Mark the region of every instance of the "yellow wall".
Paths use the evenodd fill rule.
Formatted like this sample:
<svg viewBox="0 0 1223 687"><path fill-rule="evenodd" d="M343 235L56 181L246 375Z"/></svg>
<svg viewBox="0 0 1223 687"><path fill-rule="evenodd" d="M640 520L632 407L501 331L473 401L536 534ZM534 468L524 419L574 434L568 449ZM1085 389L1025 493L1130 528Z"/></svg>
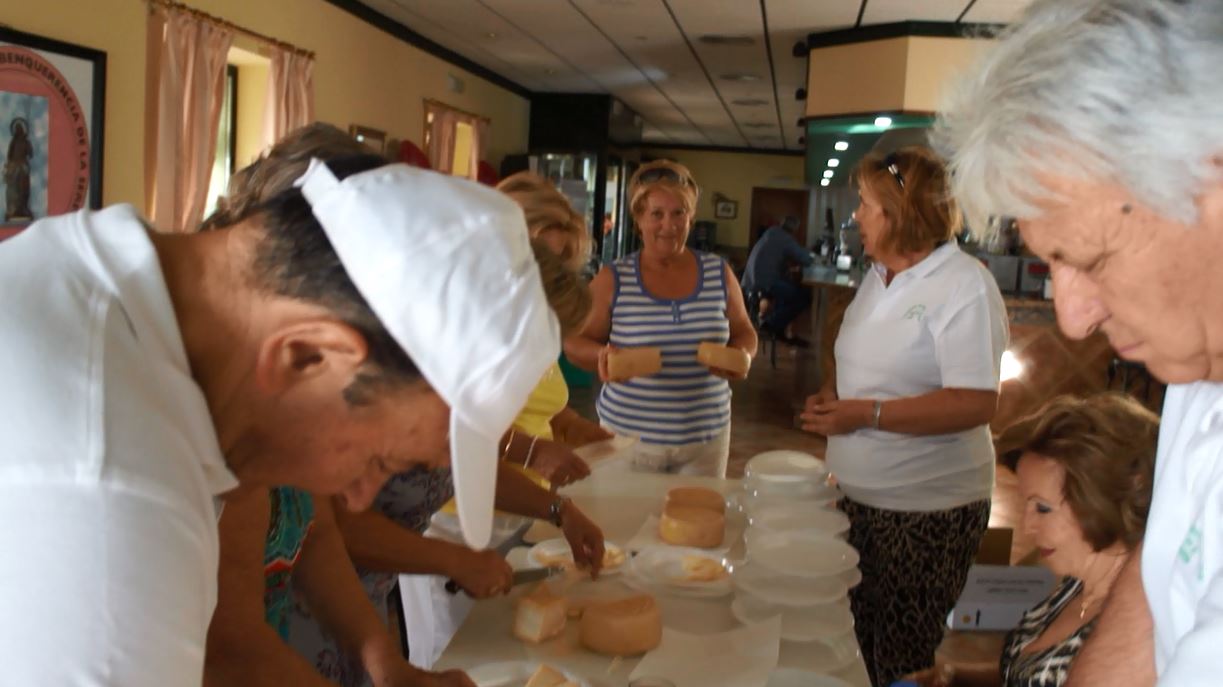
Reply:
<svg viewBox="0 0 1223 687"><path fill-rule="evenodd" d="M746 247L750 239L751 200L753 187L792 188L804 188L804 158L800 156L774 155L709 151L659 149L650 148L642 151L645 157L672 159L689 167L701 191L695 220L708 220L718 222L716 242L720 245ZM737 217L732 220L714 218L713 199L715 192L739 203Z"/></svg>
<svg viewBox="0 0 1223 687"><path fill-rule="evenodd" d="M892 111L932 112L938 109L943 88L956 73L974 61L989 41L985 39L918 37L900 37L810 50L806 113L809 118Z"/></svg>
<svg viewBox="0 0 1223 687"><path fill-rule="evenodd" d="M354 123L384 130L389 136L421 143L423 128L423 98L431 98L492 118L488 159L496 165L505 154L526 151L529 125L529 101L419 50L321 0L192 0L189 5L237 24L316 52L315 83L316 118L345 128ZM14 29L95 48L108 54L103 203L131 202L143 208L145 128L146 6L138 0L44 0L7 3L0 19ZM465 81L465 93L453 95L446 87L448 73ZM239 165L250 159L251 145L247 139L238 156Z"/></svg>

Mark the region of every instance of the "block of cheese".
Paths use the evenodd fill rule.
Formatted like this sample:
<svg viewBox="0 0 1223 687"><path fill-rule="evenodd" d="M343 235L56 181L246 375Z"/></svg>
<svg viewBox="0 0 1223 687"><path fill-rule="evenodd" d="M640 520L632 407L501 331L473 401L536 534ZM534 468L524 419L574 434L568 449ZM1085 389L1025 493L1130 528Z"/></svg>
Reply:
<svg viewBox="0 0 1223 687"><path fill-rule="evenodd" d="M609 353L607 360L608 375L612 379L625 379L652 375L662 370L661 355L661 349L654 347L636 347L617 350Z"/></svg>
<svg viewBox="0 0 1223 687"><path fill-rule="evenodd" d="M665 542L676 545L700 548L711 548L721 546L724 537L725 523L724 514L707 508L675 505L666 505L659 522L659 536Z"/></svg>
<svg viewBox="0 0 1223 687"><path fill-rule="evenodd" d="M513 630L514 637L527 642L539 643L557 636L562 633L566 625L567 611L567 604L565 599L552 593L546 586L542 584L533 591L519 600L516 609Z"/></svg>
<svg viewBox="0 0 1223 687"><path fill-rule="evenodd" d="M714 582L727 578L729 575L720 561L715 560L701 556L687 555L682 558L682 567L684 574L680 581L691 582Z"/></svg>
<svg viewBox="0 0 1223 687"><path fill-rule="evenodd" d="M552 667L545 664L540 664L536 671L532 674L524 687L560 687L570 683L564 674Z"/></svg>
<svg viewBox="0 0 1223 687"><path fill-rule="evenodd" d="M640 595L609 602L593 603L587 606L580 623L580 640L583 646L597 653L610 656L632 656L642 654L656 648L661 641L662 625L660 612L654 597L647 595Z"/></svg>
<svg viewBox="0 0 1223 687"><path fill-rule="evenodd" d="M675 487L668 491L664 505L688 506L709 509L721 513L725 513L725 498L718 492L711 489L699 487Z"/></svg>
<svg viewBox="0 0 1223 687"><path fill-rule="evenodd" d="M747 353L740 349L721 345L710 342L703 342L698 346L697 355L698 362L708 367L712 367L727 371L740 376L746 376L750 370L751 360Z"/></svg>

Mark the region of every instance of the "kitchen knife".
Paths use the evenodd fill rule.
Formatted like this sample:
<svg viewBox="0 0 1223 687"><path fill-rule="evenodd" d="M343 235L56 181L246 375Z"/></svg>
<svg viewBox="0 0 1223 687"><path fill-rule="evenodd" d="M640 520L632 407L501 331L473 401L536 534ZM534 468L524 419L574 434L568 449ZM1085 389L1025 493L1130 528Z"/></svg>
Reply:
<svg viewBox="0 0 1223 687"><path fill-rule="evenodd" d="M564 568L560 566L535 568L513 571L511 586L517 586L523 584L540 581L544 580L556 574L564 572ZM451 594L455 594L461 591L461 587L453 580L448 580L445 585L446 591Z"/></svg>

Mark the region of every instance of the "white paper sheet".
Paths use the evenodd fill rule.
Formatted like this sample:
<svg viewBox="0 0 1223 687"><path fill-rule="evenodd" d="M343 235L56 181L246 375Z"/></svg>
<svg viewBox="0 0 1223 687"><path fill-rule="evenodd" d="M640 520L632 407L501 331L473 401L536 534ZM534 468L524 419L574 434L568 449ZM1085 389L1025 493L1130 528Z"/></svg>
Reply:
<svg viewBox="0 0 1223 687"><path fill-rule="evenodd" d="M771 673L778 664L780 641L780 616L767 621L714 634L697 635L664 628L662 641L659 647L645 655L631 675L630 680L648 676L664 677L679 687L707 687L712 684L721 687L765 687Z"/></svg>

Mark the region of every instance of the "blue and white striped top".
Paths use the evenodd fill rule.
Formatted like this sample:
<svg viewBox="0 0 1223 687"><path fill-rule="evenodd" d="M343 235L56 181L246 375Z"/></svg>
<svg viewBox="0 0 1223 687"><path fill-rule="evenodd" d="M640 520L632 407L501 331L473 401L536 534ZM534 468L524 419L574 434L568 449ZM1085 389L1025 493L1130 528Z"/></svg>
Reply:
<svg viewBox="0 0 1223 687"><path fill-rule="evenodd" d="M611 266L615 281L615 291L611 306L610 344L618 348L657 346L662 350L662 370L655 375L604 385L597 402L597 410L601 421L620 434L640 437L642 443L678 446L710 441L729 424L731 409L731 395L728 381L713 375L695 359L699 344L706 341L725 344L730 336L724 261L718 256L693 251L700 264L697 289L686 298L675 300L660 299L647 292L642 283L638 252L620 259Z"/></svg>

